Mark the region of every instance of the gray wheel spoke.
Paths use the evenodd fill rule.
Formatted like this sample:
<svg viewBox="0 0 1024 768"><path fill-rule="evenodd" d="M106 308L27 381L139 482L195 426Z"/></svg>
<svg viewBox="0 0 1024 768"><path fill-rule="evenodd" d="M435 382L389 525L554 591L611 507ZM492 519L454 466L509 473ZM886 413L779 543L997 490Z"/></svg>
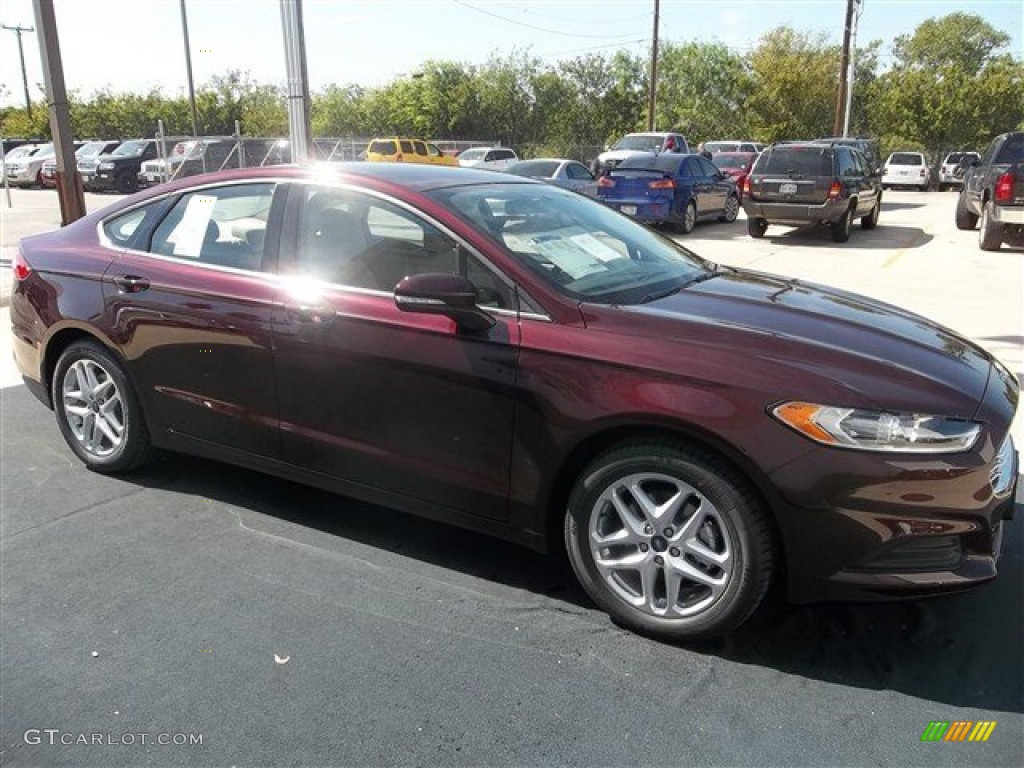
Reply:
<svg viewBox="0 0 1024 768"><path fill-rule="evenodd" d="M96 416L96 424L100 433L115 447L120 441L119 437L108 423L106 419L101 416Z"/></svg>
<svg viewBox="0 0 1024 768"><path fill-rule="evenodd" d="M723 594L733 575L733 545L721 516L712 502L693 487L673 476L659 473L638 473L613 482L596 500L589 522L590 553L601 578L614 595L635 609L647 614L669 618L683 618L703 612Z"/></svg>
<svg viewBox="0 0 1024 768"><path fill-rule="evenodd" d="M66 413L73 415L79 418L85 418L89 411L88 407L79 405L71 405L66 403L64 407Z"/></svg>
<svg viewBox="0 0 1024 768"><path fill-rule="evenodd" d="M116 389L112 378L108 377L106 379L99 383L92 394L96 397L108 397L108 392L112 392L116 393Z"/></svg>

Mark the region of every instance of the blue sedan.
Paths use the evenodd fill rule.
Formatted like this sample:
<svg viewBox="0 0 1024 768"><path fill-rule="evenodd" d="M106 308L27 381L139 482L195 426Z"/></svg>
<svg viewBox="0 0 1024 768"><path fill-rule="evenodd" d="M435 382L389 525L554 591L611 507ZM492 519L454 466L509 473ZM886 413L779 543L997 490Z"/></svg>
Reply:
<svg viewBox="0 0 1024 768"><path fill-rule="evenodd" d="M676 225L683 233L690 233L698 220L712 217L723 222L734 222L740 207L738 192L735 183L708 160L696 154L662 154L657 156L639 156L627 159L623 163L600 178L598 182L598 199L621 212L645 222Z"/></svg>

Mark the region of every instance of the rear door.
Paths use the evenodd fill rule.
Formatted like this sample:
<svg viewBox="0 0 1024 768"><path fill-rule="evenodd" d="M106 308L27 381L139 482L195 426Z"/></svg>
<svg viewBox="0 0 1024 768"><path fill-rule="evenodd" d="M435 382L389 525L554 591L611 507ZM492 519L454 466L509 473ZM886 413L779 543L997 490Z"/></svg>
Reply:
<svg viewBox="0 0 1024 768"><path fill-rule="evenodd" d="M719 212L724 211L727 199L735 188L735 184L720 171L713 163L702 157L690 158L698 164L702 178L706 180L707 192L707 198L704 209L709 212Z"/></svg>
<svg viewBox="0 0 1024 768"><path fill-rule="evenodd" d="M261 456L277 457L279 450L276 389L274 384L271 318L279 290L270 271L283 202L282 189L272 182L256 181L213 186L167 199L152 230L140 233L110 266L103 280L104 310L115 342L119 345L153 424L168 431Z"/></svg>

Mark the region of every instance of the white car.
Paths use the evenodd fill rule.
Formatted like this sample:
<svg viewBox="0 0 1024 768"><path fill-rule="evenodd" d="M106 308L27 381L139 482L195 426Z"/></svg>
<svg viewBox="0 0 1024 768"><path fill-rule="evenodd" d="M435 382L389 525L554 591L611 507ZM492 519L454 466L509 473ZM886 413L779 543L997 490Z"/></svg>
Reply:
<svg viewBox="0 0 1024 768"><path fill-rule="evenodd" d="M625 160L640 155L657 155L663 153L689 153L689 146L685 137L675 133L648 132L627 134L612 146L607 148L595 159L592 170L597 176L616 167Z"/></svg>
<svg viewBox="0 0 1024 768"><path fill-rule="evenodd" d="M980 161L980 156L977 152L962 151L948 153L941 165L939 173L939 190L941 191L950 186L963 186L963 172L958 177L955 172L960 165L968 165L973 161Z"/></svg>
<svg viewBox="0 0 1024 768"><path fill-rule="evenodd" d="M881 182L883 189L895 187L913 187L926 192L930 186L930 174L925 156L921 153L915 152L895 152L890 155L884 164Z"/></svg>
<svg viewBox="0 0 1024 768"><path fill-rule="evenodd" d="M495 170L503 170L515 163L519 160L515 152L511 149L495 147L474 147L465 150L458 155L459 166Z"/></svg>
<svg viewBox="0 0 1024 768"><path fill-rule="evenodd" d="M51 142L47 144L24 145L14 148L4 157L4 176L9 184L15 186L42 186L41 170L44 162L54 156L54 146Z"/></svg>

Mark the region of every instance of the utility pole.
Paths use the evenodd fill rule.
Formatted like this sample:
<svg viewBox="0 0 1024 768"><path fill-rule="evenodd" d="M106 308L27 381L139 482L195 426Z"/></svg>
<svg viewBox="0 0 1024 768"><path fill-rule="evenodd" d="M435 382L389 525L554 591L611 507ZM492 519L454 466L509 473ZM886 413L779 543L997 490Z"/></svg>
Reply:
<svg viewBox="0 0 1024 768"><path fill-rule="evenodd" d="M312 151L310 112L310 100L307 69L301 0L280 0L286 60L289 127L291 146L291 162L296 163L305 163L311 159Z"/></svg>
<svg viewBox="0 0 1024 768"><path fill-rule="evenodd" d="M849 131L852 107L852 99L855 82L856 45L857 31L860 17L863 12L864 0L854 0L856 10L853 20L850 51L844 114L843 130L842 134L844 137L849 135Z"/></svg>
<svg viewBox="0 0 1024 768"><path fill-rule="evenodd" d="M651 53L650 76L648 103L648 131L655 131L655 119L657 80L657 68L658 54L659 14L660 0L654 0L654 12Z"/></svg>
<svg viewBox="0 0 1024 768"><path fill-rule="evenodd" d="M844 37L840 65L840 80L836 104L833 132L832 136L838 136L842 134L847 90L850 85L848 82L851 39L855 0L847 0L847 7L845 17Z"/></svg>
<svg viewBox="0 0 1024 768"><path fill-rule="evenodd" d="M24 27L18 26L0 25L3 29L15 32L18 42L18 48L21 67L23 85L27 114L30 121L32 117L32 108L30 95L28 86L27 77L22 40L22 34L35 31L34 27Z"/></svg>
<svg viewBox="0 0 1024 768"><path fill-rule="evenodd" d="M198 124L198 116L196 104L194 87L187 17L185 0L180 0L180 6L185 56L188 89L192 123L192 133L194 137L199 137Z"/></svg>
<svg viewBox="0 0 1024 768"><path fill-rule="evenodd" d="M33 0L34 12L42 58L42 63L49 117L49 124L55 147L57 191L61 210L62 225L66 225L86 215L83 189L77 173L75 151L72 136L69 110L53 4L53 0Z"/></svg>

